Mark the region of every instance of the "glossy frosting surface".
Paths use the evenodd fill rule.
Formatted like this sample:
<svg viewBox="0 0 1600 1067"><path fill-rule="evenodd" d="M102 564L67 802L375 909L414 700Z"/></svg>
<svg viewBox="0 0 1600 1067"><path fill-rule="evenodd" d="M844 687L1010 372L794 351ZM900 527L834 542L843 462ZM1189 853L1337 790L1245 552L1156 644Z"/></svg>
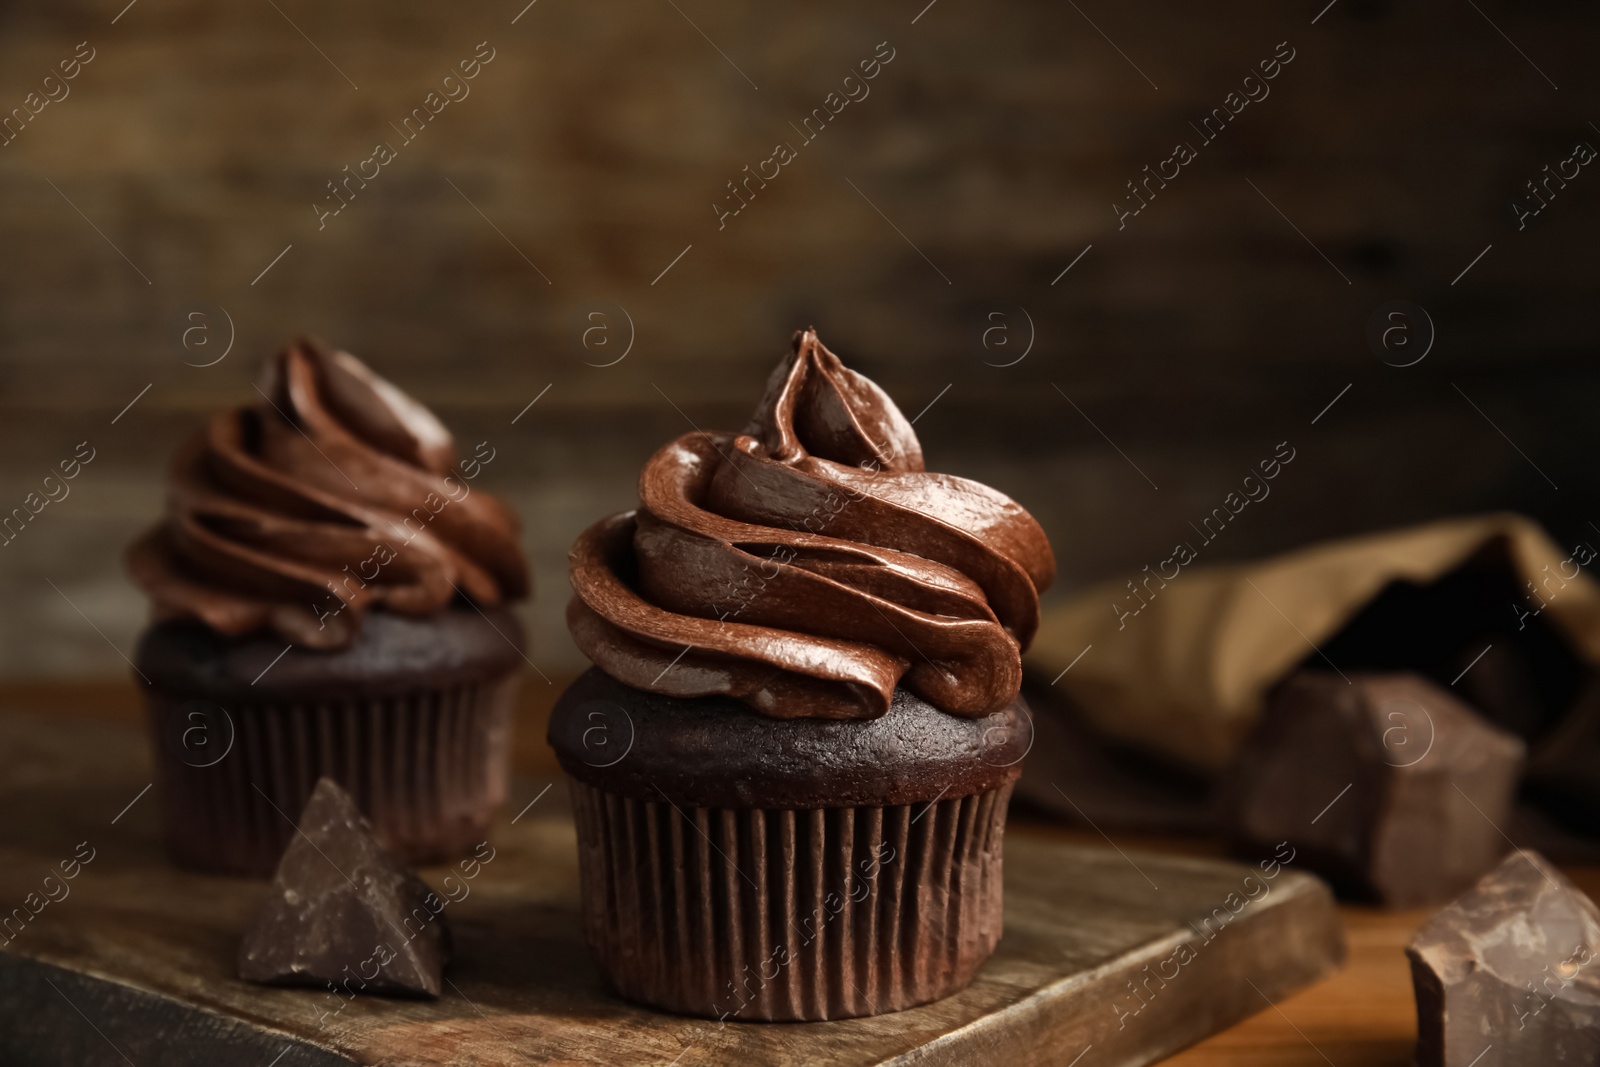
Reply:
<svg viewBox="0 0 1600 1067"><path fill-rule="evenodd" d="M217 415L179 451L172 468L166 519L129 548L129 574L152 599L157 619L197 618L224 635L274 631L295 646L345 648L373 607L416 618L442 612L461 596L486 607L527 595L530 583L515 518L505 506L472 484L486 459L481 453L457 466L453 437L431 413L349 354L300 340L274 357L257 403Z"/></svg>
<svg viewBox="0 0 1600 1067"><path fill-rule="evenodd" d="M641 473L639 509L603 520L581 535L571 552L570 628L579 647L606 673L630 686L672 696L728 695L771 717L870 718L885 714L897 683L948 714L976 717L1001 711L1017 696L1021 678L1020 656L1038 624L1038 594L1054 578L1054 558L1040 526L1016 502L977 482L927 471L911 425L881 388L843 365L809 330L773 374L753 418L741 433L692 432L658 450Z"/></svg>

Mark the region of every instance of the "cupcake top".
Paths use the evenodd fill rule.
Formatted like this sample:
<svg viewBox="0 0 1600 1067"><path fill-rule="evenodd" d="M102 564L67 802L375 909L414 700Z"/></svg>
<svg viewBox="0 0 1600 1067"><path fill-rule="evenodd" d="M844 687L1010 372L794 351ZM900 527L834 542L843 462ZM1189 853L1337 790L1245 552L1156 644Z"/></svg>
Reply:
<svg viewBox="0 0 1600 1067"><path fill-rule="evenodd" d="M485 607L526 596L530 585L515 518L504 504L469 484L495 456L487 441L478 446L472 458L457 466L453 438L432 413L349 354L301 339L270 359L258 403L219 414L179 451L172 467L166 519L131 546L126 561L132 579L152 598L156 619L195 618L226 635L272 630L296 646L342 648L354 640L365 614L376 607L411 617L443 612L460 596Z"/></svg>
<svg viewBox="0 0 1600 1067"><path fill-rule="evenodd" d="M600 669L629 686L671 696L729 695L772 717L873 718L885 713L899 684L946 713L977 718L1001 710L1018 695L1021 657L1038 624L1038 594L1054 579L1054 557L1038 522L1005 495L967 479L927 472L914 429L875 383L850 370L808 330L797 334L793 352L775 370L751 421L740 434L696 431L657 450L641 473L639 509L602 520L581 534L569 557L574 594L566 616L577 645Z"/></svg>

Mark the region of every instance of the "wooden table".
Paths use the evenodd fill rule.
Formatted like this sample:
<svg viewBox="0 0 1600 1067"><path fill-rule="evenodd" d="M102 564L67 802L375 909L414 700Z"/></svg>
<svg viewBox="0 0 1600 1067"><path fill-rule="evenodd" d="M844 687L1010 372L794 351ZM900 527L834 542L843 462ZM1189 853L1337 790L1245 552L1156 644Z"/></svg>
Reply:
<svg viewBox="0 0 1600 1067"><path fill-rule="evenodd" d="M1348 944L1349 964L1331 979L1284 999L1280 1003L1166 1061L1176 1067L1300 1067L1372 1065L1407 1067L1411 1062L1415 1028L1409 973L1402 949L1431 910L1388 911L1346 905L1340 909ZM137 721L141 713L134 686L120 681L79 683L0 684L0 709L15 708L128 722ZM545 719L559 685L546 687L535 680L520 708L515 761L518 772L551 777L559 771L543 740ZM1087 844L1105 844L1099 835L1057 825L1023 812L1016 812L1007 833ZM1206 841L1155 839L1118 835L1116 845L1192 855L1222 855L1217 845ZM1587 893L1600 895L1600 869L1567 871Z"/></svg>

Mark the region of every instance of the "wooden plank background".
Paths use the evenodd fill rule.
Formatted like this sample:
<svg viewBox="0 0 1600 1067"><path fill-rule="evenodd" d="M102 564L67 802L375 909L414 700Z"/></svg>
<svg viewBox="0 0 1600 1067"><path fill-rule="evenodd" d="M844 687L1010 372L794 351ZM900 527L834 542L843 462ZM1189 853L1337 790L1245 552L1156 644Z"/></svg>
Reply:
<svg viewBox="0 0 1600 1067"><path fill-rule="evenodd" d="M38 0L0 6L0 114L9 114L86 41L94 56L0 152L0 514L9 511L84 439L97 453L71 490L0 549L0 675L122 672L145 606L120 574L120 546L159 513L164 458L210 409L247 400L263 354L303 330L345 345L441 412L466 441L491 440L499 454L484 481L520 508L541 591L529 614L542 667L570 672L579 662L561 623L566 545L589 520L631 504L636 468L655 446L691 426L737 428L793 328L808 324L897 398L917 422L933 466L986 480L1024 501L1045 523L1063 564L1058 594L1156 558L1282 439L1301 458L1213 549L1217 560L1464 510L1512 506L1540 516L1566 541L1588 534L1597 482L1593 308L1597 177L1585 168L1520 232L1510 204L1580 139L1598 146L1593 5L1320 0L1290 3L841 3L742 5L719 0L498 0L465 4ZM1269 88L1121 230L1112 207L1144 166L1157 164L1282 41L1295 51ZM895 58L721 231L711 204L814 109L883 41ZM342 168L363 159L483 41L494 59L322 230L313 207ZM1418 366L1386 367L1364 339L1374 309L1403 298L1428 310L1438 342ZM591 311L608 315L610 348L583 347Z"/></svg>

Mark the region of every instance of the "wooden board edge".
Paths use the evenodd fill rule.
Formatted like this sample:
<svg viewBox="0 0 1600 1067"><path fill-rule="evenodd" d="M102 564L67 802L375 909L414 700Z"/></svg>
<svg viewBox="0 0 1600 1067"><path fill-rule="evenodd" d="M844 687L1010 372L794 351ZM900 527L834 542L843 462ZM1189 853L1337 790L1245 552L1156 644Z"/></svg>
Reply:
<svg viewBox="0 0 1600 1067"><path fill-rule="evenodd" d="M1286 880L1208 939L1202 933L1176 934L1118 958L1100 968L1052 983L1011 1005L902 1054L880 1062L879 1067L925 1067L974 1063L1058 1063L1080 1067L1146 1067L1275 1004L1287 995L1326 977L1343 966L1346 951L1343 930L1331 890L1318 878L1298 872L1286 872ZM1108 983L1122 990L1119 1002L1107 1003L1098 988ZM1166 1035L1161 1041L1139 1044L1134 1035L1154 1029ZM1148 1001L1134 999L1133 983L1150 992ZM1181 946L1186 946L1194 958L1175 964ZM1163 983L1166 964L1177 968L1177 976Z"/></svg>

